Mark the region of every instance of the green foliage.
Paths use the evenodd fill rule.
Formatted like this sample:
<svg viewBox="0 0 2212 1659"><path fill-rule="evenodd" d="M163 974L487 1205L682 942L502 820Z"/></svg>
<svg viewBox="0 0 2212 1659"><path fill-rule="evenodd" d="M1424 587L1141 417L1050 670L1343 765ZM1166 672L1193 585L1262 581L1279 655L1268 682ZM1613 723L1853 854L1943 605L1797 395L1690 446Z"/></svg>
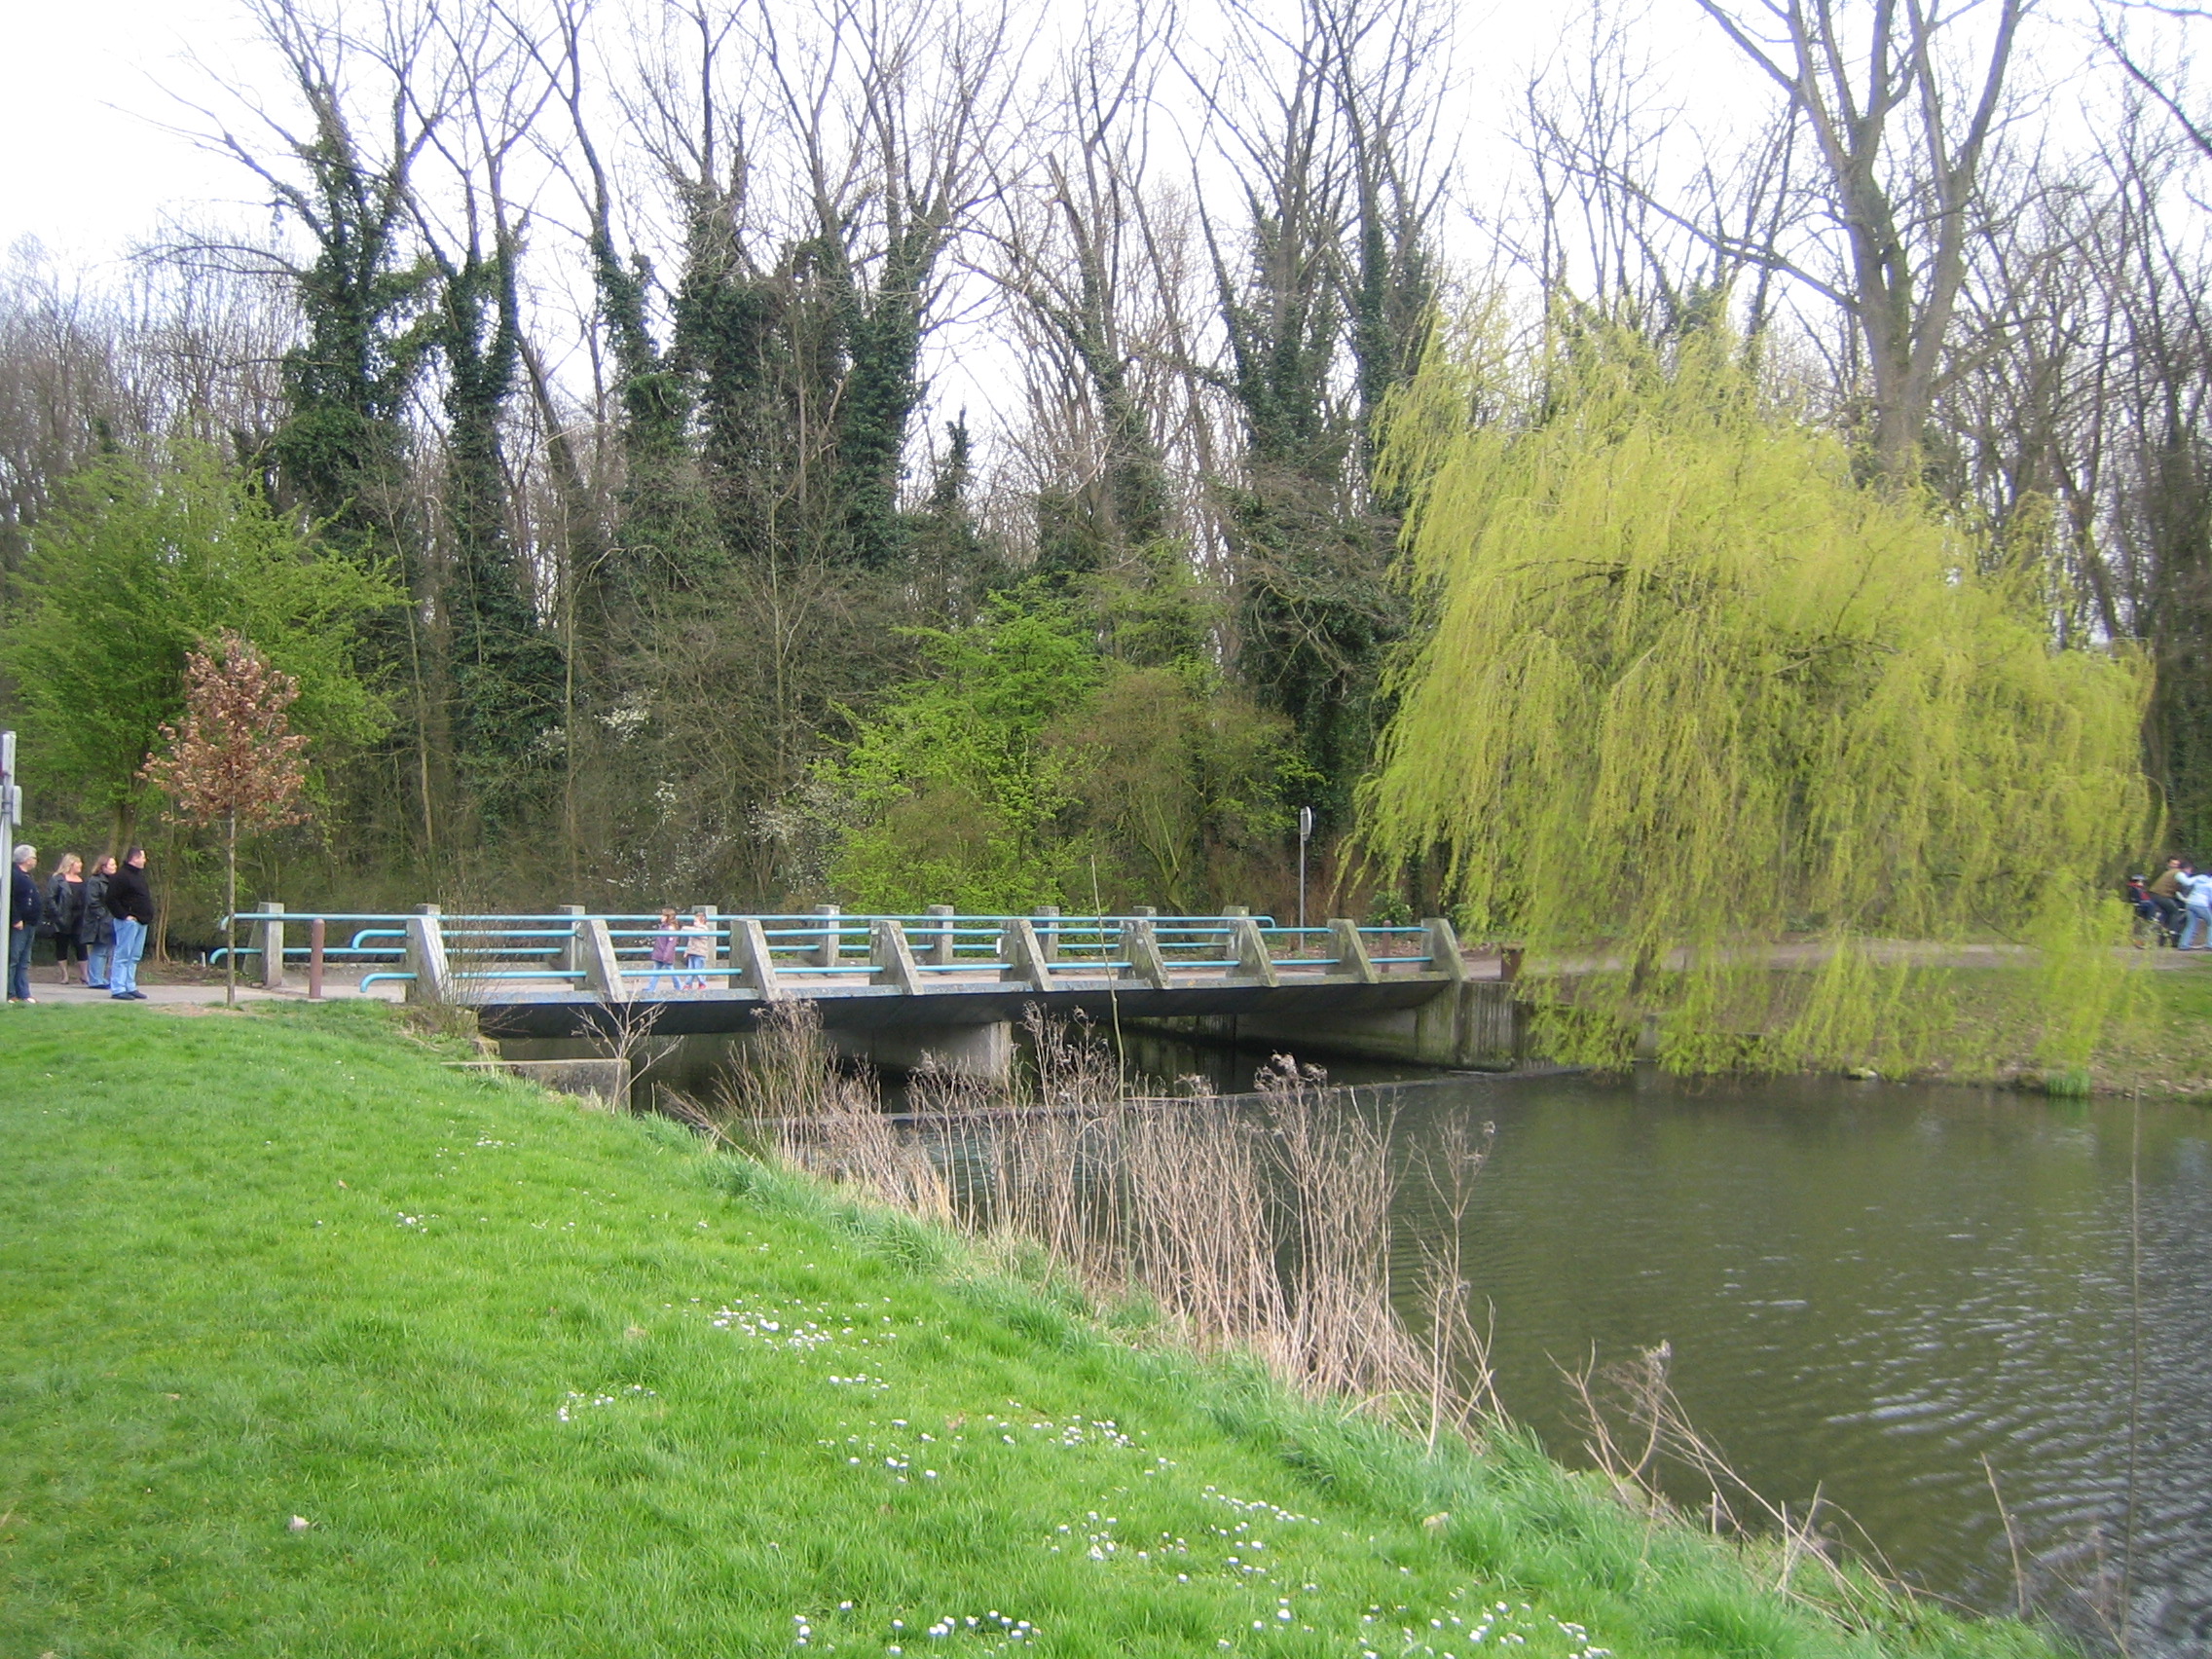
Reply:
<svg viewBox="0 0 2212 1659"><path fill-rule="evenodd" d="M1303 757L1319 784L1313 798L1330 832L1347 821L1354 785L1370 764L1379 723L1378 683L1387 649L1405 630L1402 592L1389 578L1394 524L1380 515L1361 515L1335 499L1336 493L1290 473L1262 471L1251 489L1234 498L1232 525L1239 559L1241 669L1256 692L1287 717L1300 735Z"/></svg>
<svg viewBox="0 0 2212 1659"><path fill-rule="evenodd" d="M1054 719L1089 699L1103 672L1095 650L1066 608L1001 597L980 621L965 629L925 631L921 636L928 675L896 690L861 727L845 756L822 768L836 793L851 803L857 821L846 832L831 870L838 889L864 909L908 910L930 903L951 903L968 911L1006 911L1059 901L1080 854L1053 827L1073 799L1078 757L1044 740Z"/></svg>
<svg viewBox="0 0 2212 1659"><path fill-rule="evenodd" d="M934 902L988 912L1023 909L1045 902L1088 906L1094 899L1197 906L1243 891L1291 829L1292 796L1310 784L1284 719L1261 710L1180 642L1201 638L1187 592L1133 583L1110 588L1093 616L1034 592L994 598L985 616L968 628L921 634L927 677L896 689L865 721L843 759L817 771L817 793L844 814L830 874L838 891L866 909L910 910ZM1167 659L1140 664L1101 654L1099 636Z"/></svg>
<svg viewBox="0 0 2212 1659"><path fill-rule="evenodd" d="M296 728L315 741L318 756L373 737L387 719L383 699L354 666L354 641L364 619L398 599L384 577L342 555L324 551L273 512L262 496L204 448L180 445L153 464L126 455L104 456L68 484L55 510L42 523L17 583L17 603L0 633L0 659L19 691L24 764L36 787L73 793L91 807L127 814L141 793L137 772L166 723L182 717L185 660L190 650L229 629L252 642L272 666L298 681L300 695L291 715Z"/></svg>
<svg viewBox="0 0 2212 1659"><path fill-rule="evenodd" d="M1112 663L1091 703L1060 722L1052 735L1084 761L1072 787L1081 803L1080 820L1098 855L1101 894L1153 903L1172 910L1198 910L1231 899L1250 900L1293 830L1295 803L1318 782L1300 758L1289 722L1257 705L1203 663L1187 659L1179 664L1140 668ZM1088 907L1091 895L1084 889L1070 897Z"/></svg>
<svg viewBox="0 0 2212 1659"><path fill-rule="evenodd" d="M1428 626L1392 685L1400 700L1365 800L1368 846L1388 866L1434 852L1469 933L1522 940L1540 959L1582 959L1577 1014L1665 1014L1664 1057L1676 1065L1793 1064L1858 1058L1906 1065L1950 1020L1941 999L1919 994L1932 948L1973 940L2040 946L2049 1063L2080 1063L2111 1001L2124 921L2105 883L2148 823L2137 739L2149 680L2131 651L2053 648L2033 603L1978 567L1971 539L1911 497L1861 485L1843 440L1794 418L1764 395L1723 332L1693 334L1671 350L1597 326L1552 340L1533 361L1505 362L1480 338L1435 353L1396 408L1386 439L1391 481L1411 497L1410 560ZM1818 973L1770 973L1774 946L1813 941ZM1614 1020L1559 1020L1607 1046Z"/></svg>

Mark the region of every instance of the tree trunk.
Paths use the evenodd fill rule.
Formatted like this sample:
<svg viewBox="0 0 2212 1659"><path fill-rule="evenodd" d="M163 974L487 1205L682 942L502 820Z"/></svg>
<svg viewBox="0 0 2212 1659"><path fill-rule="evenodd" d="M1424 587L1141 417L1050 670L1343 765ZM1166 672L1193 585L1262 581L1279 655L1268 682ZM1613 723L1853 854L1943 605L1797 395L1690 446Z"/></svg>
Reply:
<svg viewBox="0 0 2212 1659"><path fill-rule="evenodd" d="M236 849L237 816L234 809L226 815L225 961L226 965L226 1008L235 1008L237 983L236 963Z"/></svg>

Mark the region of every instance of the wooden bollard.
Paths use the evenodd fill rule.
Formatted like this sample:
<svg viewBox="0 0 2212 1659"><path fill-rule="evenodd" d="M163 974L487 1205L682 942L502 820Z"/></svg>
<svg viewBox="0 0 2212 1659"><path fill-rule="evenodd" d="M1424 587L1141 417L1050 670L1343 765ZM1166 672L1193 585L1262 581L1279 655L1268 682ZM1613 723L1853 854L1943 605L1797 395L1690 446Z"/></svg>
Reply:
<svg viewBox="0 0 2212 1659"><path fill-rule="evenodd" d="M310 1000L322 1000L325 961L326 920L318 915L310 922L310 953L308 969L308 996Z"/></svg>

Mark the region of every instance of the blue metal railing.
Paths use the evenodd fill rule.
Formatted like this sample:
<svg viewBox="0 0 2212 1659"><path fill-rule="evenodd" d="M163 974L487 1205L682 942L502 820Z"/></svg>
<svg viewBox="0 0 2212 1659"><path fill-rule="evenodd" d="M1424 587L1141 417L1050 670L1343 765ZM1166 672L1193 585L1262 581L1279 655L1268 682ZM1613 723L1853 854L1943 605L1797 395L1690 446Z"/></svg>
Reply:
<svg viewBox="0 0 2212 1659"><path fill-rule="evenodd" d="M440 914L435 917L456 980L570 984L590 979L582 967L564 967L585 923L603 926L612 952L611 972L623 982L658 976L713 975L726 982L741 971L733 960L739 920L756 922L777 975L821 979L879 973L873 954L876 924L899 922L922 974L1000 974L1013 966L1001 946L1010 924L1027 922L1045 950L1050 975L1126 974L1134 966L1123 941L1131 925L1146 925L1161 961L1172 973L1234 973L1244 961L1224 947L1250 928L1258 933L1268 963L1278 973L1325 975L1345 965L1330 926L1277 925L1272 916L1087 916L896 914L702 915L696 928L678 927L680 948L703 943L704 968L652 963L652 945L664 930L658 913ZM416 972L396 966L407 960L409 932L422 913L240 912L235 922L297 930L316 921L351 929L346 943L323 946L322 959L381 966L358 981L363 990L383 981L415 982ZM1413 939L1428 942L1426 926L1367 925L1354 932L1377 947L1369 958L1374 971L1427 970L1437 961L1432 948L1407 952L1398 946ZM261 945L240 945L212 952L209 961L266 954ZM305 959L313 949L286 937L282 953L287 961Z"/></svg>

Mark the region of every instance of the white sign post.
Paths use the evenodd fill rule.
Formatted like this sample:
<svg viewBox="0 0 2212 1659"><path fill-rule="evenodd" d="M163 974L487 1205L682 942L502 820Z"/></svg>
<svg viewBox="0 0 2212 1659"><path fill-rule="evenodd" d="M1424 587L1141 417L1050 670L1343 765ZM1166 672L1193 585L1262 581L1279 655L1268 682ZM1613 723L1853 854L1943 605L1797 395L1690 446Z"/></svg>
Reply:
<svg viewBox="0 0 2212 1659"><path fill-rule="evenodd" d="M16 780L16 732L0 730L0 948L12 952L12 904L14 863L14 830L21 816L21 794Z"/></svg>
<svg viewBox="0 0 2212 1659"><path fill-rule="evenodd" d="M1314 810L1309 806L1300 806L1298 814L1299 848L1299 876L1298 926L1302 930L1307 926L1307 872L1308 847L1315 823Z"/></svg>

